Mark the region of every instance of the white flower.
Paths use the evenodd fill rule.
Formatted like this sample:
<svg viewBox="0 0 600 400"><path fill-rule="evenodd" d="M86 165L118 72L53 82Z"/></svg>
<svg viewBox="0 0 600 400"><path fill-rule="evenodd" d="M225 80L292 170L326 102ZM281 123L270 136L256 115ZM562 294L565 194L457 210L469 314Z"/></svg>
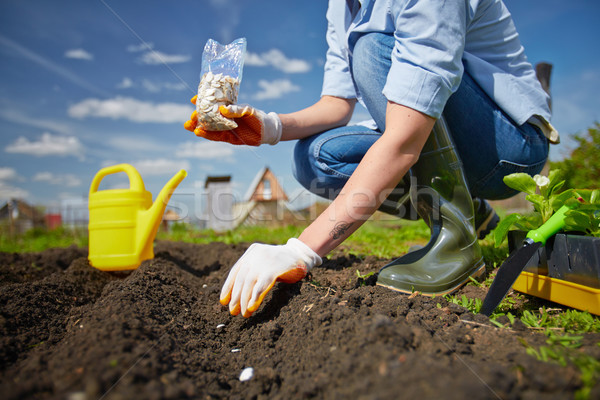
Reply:
<svg viewBox="0 0 600 400"><path fill-rule="evenodd" d="M548 177L542 175L536 174L533 178L536 184L541 188L547 187L549 185L550 181Z"/></svg>

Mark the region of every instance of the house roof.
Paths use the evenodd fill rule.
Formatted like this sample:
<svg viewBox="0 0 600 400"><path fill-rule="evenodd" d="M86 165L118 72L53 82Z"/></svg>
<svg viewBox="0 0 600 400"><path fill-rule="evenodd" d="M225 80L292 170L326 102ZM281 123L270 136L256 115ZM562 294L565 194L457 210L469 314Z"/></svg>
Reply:
<svg viewBox="0 0 600 400"><path fill-rule="evenodd" d="M287 201L288 198L274 173L273 173L267 165L261 169L255 176L244 197L243 201L260 200L282 200ZM265 189L262 182L266 180L270 183L269 196L267 199Z"/></svg>
<svg viewBox="0 0 600 400"><path fill-rule="evenodd" d="M261 181L266 172L267 172L268 168L267 165L260 170L254 178L249 187L244 197L244 201L250 201L250 200L258 185Z"/></svg>
<svg viewBox="0 0 600 400"><path fill-rule="evenodd" d="M207 188L210 183L228 182L231 180L231 176L229 175L225 175L227 176L208 176L206 179L205 184L205 188Z"/></svg>

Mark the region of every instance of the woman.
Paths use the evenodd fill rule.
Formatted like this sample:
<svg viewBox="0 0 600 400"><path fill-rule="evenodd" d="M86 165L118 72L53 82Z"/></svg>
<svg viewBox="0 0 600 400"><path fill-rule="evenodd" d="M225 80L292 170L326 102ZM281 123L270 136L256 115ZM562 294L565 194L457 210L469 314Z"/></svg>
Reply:
<svg viewBox="0 0 600 400"><path fill-rule="evenodd" d="M252 316L276 281L297 282L313 267L321 264L323 256L340 244L379 208L404 216L408 213L407 198L431 229L431 238L426 247L410 252L381 269L376 283L404 293L444 294L452 292L485 269L477 239L476 227L485 230L486 221L495 215L483 199L502 199L516 194L502 183L503 176L515 172L539 173L546 161L549 141L558 142L558 135L550 124L549 98L543 90L526 58L510 15L501 0L440 1L430 0L330 0L328 9L327 52L322 96L313 106L290 114L265 113L250 106L231 105L220 110L224 116L236 120L239 128L225 132L207 132L196 128L197 115L193 114L186 128L205 138L240 144L275 144L281 140L299 140L294 151L294 174L301 184L311 191L333 200L329 207L297 237L280 246L253 244L232 268L221 292L221 303L228 306L232 315ZM374 120L372 125L347 126L357 101L364 105Z"/></svg>

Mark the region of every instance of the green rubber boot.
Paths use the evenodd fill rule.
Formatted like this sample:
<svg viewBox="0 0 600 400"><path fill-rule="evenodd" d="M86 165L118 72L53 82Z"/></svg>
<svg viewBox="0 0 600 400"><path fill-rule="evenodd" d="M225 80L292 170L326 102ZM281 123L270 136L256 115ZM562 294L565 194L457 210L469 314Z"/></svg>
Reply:
<svg viewBox="0 0 600 400"><path fill-rule="evenodd" d="M410 199L419 214L430 228L431 238L425 247L408 253L385 266L379 271L377 284L404 293L418 292L431 295L442 295L453 292L469 281L469 277L477 277L485 271L485 266L475 231L473 204L465 179L460 160L450 137L448 129L442 116L436 123L431 134L424 147L418 161L411 170Z"/></svg>
<svg viewBox="0 0 600 400"><path fill-rule="evenodd" d="M392 192L387 197L378 208L378 210L401 219L413 220L417 220L419 217L410 200L410 177L408 173Z"/></svg>

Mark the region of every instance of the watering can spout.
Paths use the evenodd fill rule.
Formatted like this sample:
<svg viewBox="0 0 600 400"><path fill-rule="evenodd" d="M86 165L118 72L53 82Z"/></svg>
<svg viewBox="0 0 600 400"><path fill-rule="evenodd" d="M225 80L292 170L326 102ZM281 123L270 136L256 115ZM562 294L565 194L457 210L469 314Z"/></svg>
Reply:
<svg viewBox="0 0 600 400"><path fill-rule="evenodd" d="M187 176L186 170L181 170L170 179L159 193L151 207L145 211L139 211L138 218L139 234L137 235L136 242L140 249L141 254L148 252L152 252L152 239L156 235L166 207L170 199L172 194L181 181Z"/></svg>

